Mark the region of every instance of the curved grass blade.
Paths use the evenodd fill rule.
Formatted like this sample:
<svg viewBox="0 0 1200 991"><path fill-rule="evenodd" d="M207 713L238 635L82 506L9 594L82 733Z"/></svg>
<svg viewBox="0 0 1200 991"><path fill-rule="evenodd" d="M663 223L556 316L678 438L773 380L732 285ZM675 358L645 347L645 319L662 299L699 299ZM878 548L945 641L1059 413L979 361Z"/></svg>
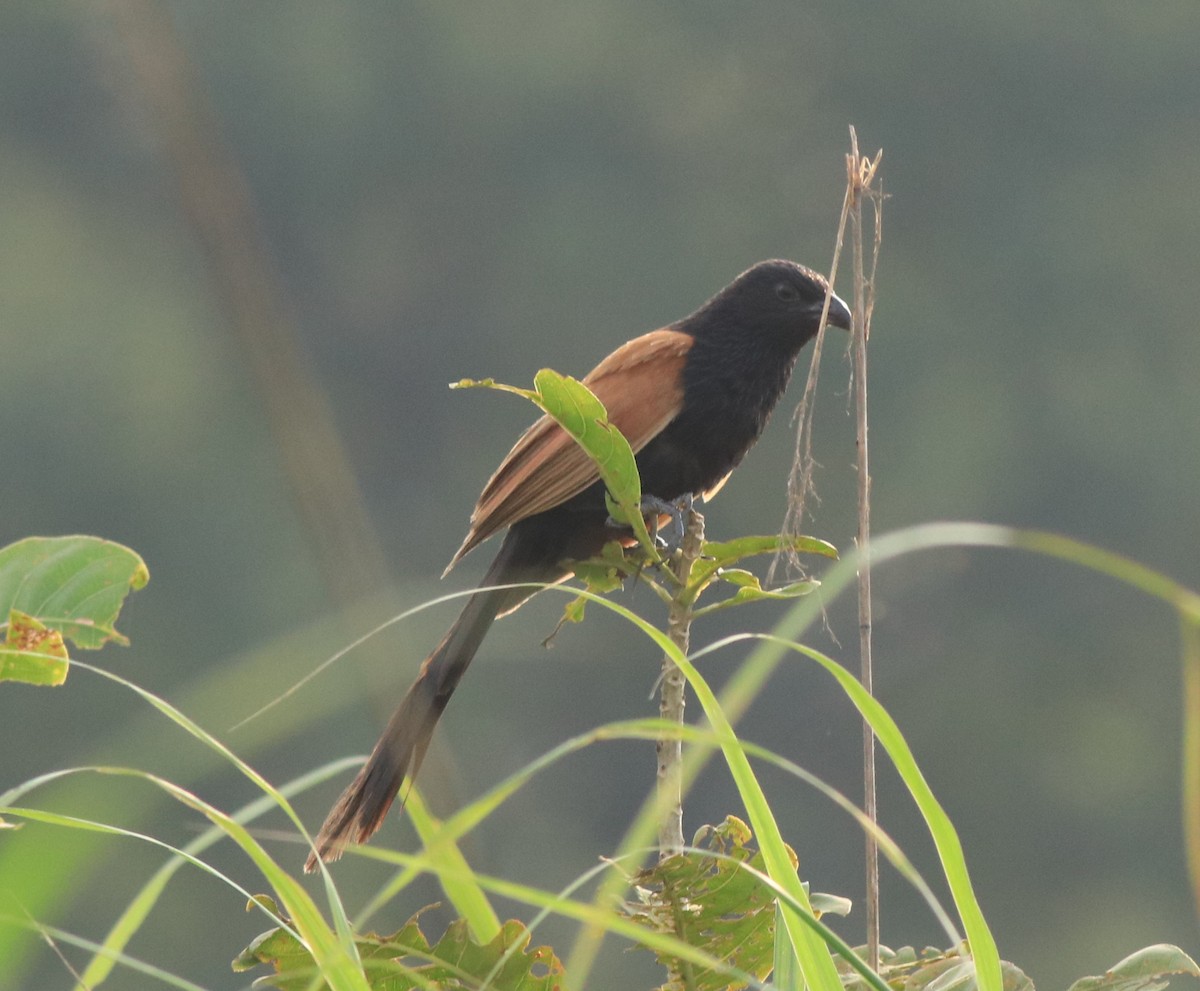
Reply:
<svg viewBox="0 0 1200 991"><path fill-rule="evenodd" d="M148 834L90 819L26 807L5 807L5 813L29 821L123 838L134 839L160 848L173 855L170 863L176 867L189 864L223 882L248 900L253 898L253 894L232 879L196 856L196 851L175 846ZM72 769L73 773L85 772L141 778L157 784L152 775L130 768L93 766ZM106 974L92 974L93 980L80 979L86 988L96 987ZM101 945L114 952L119 951L129 940L111 943L107 940ZM276 924L286 926L285 920L277 916L270 916ZM209 847L219 836L202 845Z"/></svg>
<svg viewBox="0 0 1200 991"><path fill-rule="evenodd" d="M465 857L455 842L442 828L441 822L431 815L419 794L413 788L408 794L405 808L432 862L436 865L435 872L443 889L460 916L465 919L475 939L483 945L492 942L501 931L501 922L483 889L478 885Z"/></svg>
<svg viewBox="0 0 1200 991"><path fill-rule="evenodd" d="M961 844L956 830L930 788L898 726L882 706L849 671L819 651L797 643L760 635L738 635L715 643L700 653L707 653L732 643L750 639L774 640L786 649L802 654L817 662L832 675L871 727L899 773L922 814L937 850L969 944L981 991L1001 991L1003 984L998 949L975 896Z"/></svg>
<svg viewBox="0 0 1200 991"><path fill-rule="evenodd" d="M116 955L122 951L150 914L169 882L183 865L226 836L218 826L211 826L198 837L172 855L146 882L122 912L100 945L105 952L96 952L80 977L80 990L97 988L110 975ZM283 785L280 790L287 797L292 797L360 762L356 759L345 759L332 763ZM276 807L270 796L263 795L233 813L235 821L247 825Z"/></svg>
<svg viewBox="0 0 1200 991"><path fill-rule="evenodd" d="M734 732L707 683L691 663L664 633L626 607L578 589L575 593L598 602L634 624L661 650L671 658L684 674L701 704L717 739L743 803L752 829L758 838L768 875L788 893L796 903L811 913L811 905L790 863L786 846L765 795ZM823 941L806 926L789 904L783 911L784 924L808 987L817 991L840 991L841 985L830 952Z"/></svg>
<svg viewBox="0 0 1200 991"><path fill-rule="evenodd" d="M102 954L109 957L113 966L120 964L132 971L148 976L168 986L178 988L182 991L209 991L204 987L147 962L121 952L112 951L103 945L50 925L14 916L0 915L0 923L25 928L51 940L75 946L98 955Z"/></svg>
<svg viewBox="0 0 1200 991"><path fill-rule="evenodd" d="M349 923L337 892L326 870L322 872L337 934L331 932L305 890L290 874L278 865L242 826L225 813L171 782L146 773L144 777L181 802L198 811L220 828L245 852L265 876L318 960L330 966L326 974L333 989L365 989L361 968L356 960ZM311 847L311 838L287 798L249 765L192 720L159 697L124 678L89 664L77 663L82 668L118 684L132 691L206 746L216 751L274 801L290 819Z"/></svg>
<svg viewBox="0 0 1200 991"><path fill-rule="evenodd" d="M100 771L136 777L155 785L183 804L201 813L238 845L258 868L277 894L279 902L284 906L298 936L310 950L333 991L369 991L352 943L348 945L326 924L315 904L300 884L276 863L242 825L234 818L173 783L147 772L121 768L96 768ZM19 813L29 818L112 834L139 838L168 849L204 870L215 873L196 857L146 835L102 824L43 812L39 810L13 809L14 814ZM228 878L218 874L225 881L261 908L261 902Z"/></svg>
<svg viewBox="0 0 1200 991"><path fill-rule="evenodd" d="M424 838L427 852L446 842L456 842L465 836L536 775L558 761L598 742L621 739L657 740L666 732L675 733L694 746L713 745L714 735L710 729L651 718L612 722L566 740L528 763L438 825L436 831ZM927 883L891 837L839 791L799 765L768 749L743 740L741 744L749 755L772 764L818 790L854 818L863 829L875 836L882 852L895 869L917 889L945 931L950 945L960 942L961 936ZM363 911L355 926L359 929L371 915L390 900L412 880L416 872L410 871L386 887ZM625 859L633 854L625 851L610 859Z"/></svg>
<svg viewBox="0 0 1200 991"><path fill-rule="evenodd" d="M726 963L672 936L651 932L619 914L594 904L569 898L506 879L484 874L475 874L478 883L493 895L519 903L548 910L562 917L602 927L606 930L634 941L643 942L664 953L673 954L697 966L719 973L731 973ZM431 859L420 854L409 854L372 847L358 847L357 852L368 858L433 874L435 868ZM746 982L749 986L767 991L766 987L751 975L733 971L730 975Z"/></svg>

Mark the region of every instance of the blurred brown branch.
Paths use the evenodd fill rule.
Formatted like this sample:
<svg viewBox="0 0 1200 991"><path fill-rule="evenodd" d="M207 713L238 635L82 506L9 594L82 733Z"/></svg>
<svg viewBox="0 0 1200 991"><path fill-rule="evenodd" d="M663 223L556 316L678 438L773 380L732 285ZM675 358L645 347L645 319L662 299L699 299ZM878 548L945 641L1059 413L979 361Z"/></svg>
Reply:
<svg viewBox="0 0 1200 991"><path fill-rule="evenodd" d="M321 573L334 602L343 607L378 591L387 581L387 569L327 399L298 338L296 322L260 227L248 184L226 142L194 68L179 41L167 8L158 0L108 0L105 7L121 50L114 58L113 85L119 98L148 120L164 156L172 165L178 181L180 204L207 257L214 291L228 311L228 324L263 403L299 517L315 549Z"/></svg>

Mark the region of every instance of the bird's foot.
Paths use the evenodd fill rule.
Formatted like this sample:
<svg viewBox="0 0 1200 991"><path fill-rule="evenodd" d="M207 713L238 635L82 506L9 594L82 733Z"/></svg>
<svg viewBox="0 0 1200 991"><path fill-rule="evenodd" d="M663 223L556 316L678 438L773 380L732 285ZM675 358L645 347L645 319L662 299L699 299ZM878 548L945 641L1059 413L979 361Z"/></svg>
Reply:
<svg viewBox="0 0 1200 991"><path fill-rule="evenodd" d="M639 508L646 522L646 526L657 545L672 554L682 546L686 523L687 514L693 509L694 497L690 492L669 501L645 493L640 500ZM619 523L610 516L606 523L613 527L628 528L626 524ZM660 526L660 521L665 515L668 519L666 528Z"/></svg>
<svg viewBox="0 0 1200 991"><path fill-rule="evenodd" d="M655 538L660 541L671 555L682 547L688 514L693 510L694 496L690 493L686 493L673 501L665 501L653 496L643 497L641 507L644 512L651 511L655 513L653 521L656 525L653 531ZM665 537L660 535L664 528L658 525L663 515L668 517Z"/></svg>

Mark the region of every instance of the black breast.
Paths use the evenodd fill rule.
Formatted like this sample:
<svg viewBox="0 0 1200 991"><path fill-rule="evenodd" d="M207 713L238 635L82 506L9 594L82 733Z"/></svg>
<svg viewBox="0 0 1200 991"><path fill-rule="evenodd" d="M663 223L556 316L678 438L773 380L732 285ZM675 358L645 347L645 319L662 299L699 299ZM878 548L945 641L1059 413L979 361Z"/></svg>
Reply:
<svg viewBox="0 0 1200 991"><path fill-rule="evenodd" d="M679 415L637 455L643 491L668 501L686 493L698 494L712 487L735 467L757 440L788 383L799 350L791 342L748 335L733 349L726 342L696 341L684 370L684 405Z"/></svg>

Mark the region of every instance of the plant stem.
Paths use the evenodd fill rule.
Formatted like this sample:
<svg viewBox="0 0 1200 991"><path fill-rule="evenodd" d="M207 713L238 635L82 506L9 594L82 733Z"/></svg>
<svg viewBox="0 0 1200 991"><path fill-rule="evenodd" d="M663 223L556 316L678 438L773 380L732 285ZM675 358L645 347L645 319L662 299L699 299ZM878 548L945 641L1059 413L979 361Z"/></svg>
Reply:
<svg viewBox="0 0 1200 991"><path fill-rule="evenodd" d="M881 153L873 160L860 155L855 129L850 127L851 152L847 159L852 255L854 277L852 353L855 403L858 488L858 525L856 540L861 562L858 571L858 612L860 640L861 681L867 692L873 694L871 577L870 570L870 486L868 435L867 349L873 300L874 272L881 236L878 191L872 188ZM872 970L878 971L880 934L878 846L874 834L868 832L865 843L866 879L866 918L868 962ZM863 721L864 811L872 823L877 822L875 738L870 725ZM864 273L862 205L864 198L871 198L875 206L875 252L870 277Z"/></svg>
<svg viewBox="0 0 1200 991"><path fill-rule="evenodd" d="M1183 822L1186 858L1192 887L1197 918L1200 918L1200 618L1181 609L1181 625L1183 674L1184 744L1182 767Z"/></svg>
<svg viewBox="0 0 1200 991"><path fill-rule="evenodd" d="M680 735L664 734L657 742L657 789L659 808L658 840L661 860L680 852L684 845L682 822L682 751ZM687 584L693 567L700 554L704 537L704 517L689 504L684 515L684 533L679 552L673 564L673 570L678 582L669 608L667 634L682 653L687 654L693 610L693 600ZM660 717L673 724L683 726L684 720L686 679L669 656L664 655L660 680Z"/></svg>

